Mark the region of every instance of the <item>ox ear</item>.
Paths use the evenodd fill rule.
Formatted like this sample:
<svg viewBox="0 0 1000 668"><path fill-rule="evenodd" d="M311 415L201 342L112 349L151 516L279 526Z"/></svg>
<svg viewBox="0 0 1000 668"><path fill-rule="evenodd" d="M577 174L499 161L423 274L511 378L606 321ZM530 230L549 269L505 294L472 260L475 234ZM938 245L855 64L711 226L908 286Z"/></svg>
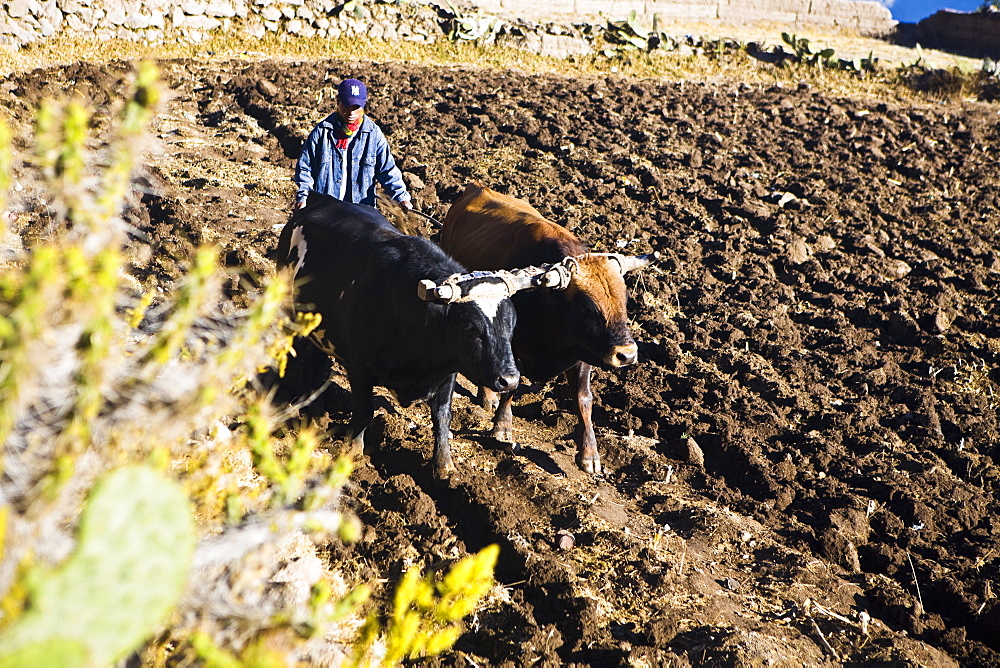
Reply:
<svg viewBox="0 0 1000 668"><path fill-rule="evenodd" d="M438 285L429 279L422 279L417 286L417 294L420 299L424 301L438 301L446 303L450 303L455 301L461 297L461 288L457 285L449 283Z"/></svg>
<svg viewBox="0 0 1000 668"><path fill-rule="evenodd" d="M620 268L622 276L632 271L646 267L654 261L659 258L660 254L657 250L656 252L638 256L627 256L616 254L611 256L616 260Z"/></svg>

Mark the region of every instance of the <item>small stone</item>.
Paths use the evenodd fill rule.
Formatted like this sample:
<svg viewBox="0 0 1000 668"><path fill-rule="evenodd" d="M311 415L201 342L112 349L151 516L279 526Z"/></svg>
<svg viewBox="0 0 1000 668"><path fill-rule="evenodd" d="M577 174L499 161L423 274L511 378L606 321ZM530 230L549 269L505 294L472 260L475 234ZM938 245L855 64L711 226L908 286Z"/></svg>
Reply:
<svg viewBox="0 0 1000 668"><path fill-rule="evenodd" d="M818 237L813 245L816 252L824 253L828 253L836 249L837 244L831 236L827 235L822 235Z"/></svg>
<svg viewBox="0 0 1000 668"><path fill-rule="evenodd" d="M67 26L70 31L77 32L88 30L87 25L77 14L68 14L66 17Z"/></svg>
<svg viewBox="0 0 1000 668"><path fill-rule="evenodd" d="M562 530L558 532L557 545L559 549L564 550L572 549L575 545L575 537L568 531Z"/></svg>
<svg viewBox="0 0 1000 668"><path fill-rule="evenodd" d="M125 27L135 30L148 28L150 24L150 18L147 16L140 13L131 13L126 19L124 23Z"/></svg>
<svg viewBox="0 0 1000 668"><path fill-rule="evenodd" d="M266 97L271 98L275 96L280 92L278 88L273 82L262 79L257 82L256 88L259 92Z"/></svg>
<svg viewBox="0 0 1000 668"><path fill-rule="evenodd" d="M33 0L12 0L8 5L6 14L11 18L24 18L40 12L40 5Z"/></svg>
<svg viewBox="0 0 1000 668"><path fill-rule="evenodd" d="M220 17L232 17L236 15L236 9L231 3L225 2L212 2L205 7L204 13L209 16Z"/></svg>
<svg viewBox="0 0 1000 668"><path fill-rule="evenodd" d="M809 260L812 256L812 251L802 238L797 238L789 244L787 251L787 255L789 262L796 265L801 264Z"/></svg>
<svg viewBox="0 0 1000 668"><path fill-rule="evenodd" d="M950 312L945 310L938 310L935 317L935 327L939 333L945 333L950 329L954 318Z"/></svg>
<svg viewBox="0 0 1000 668"><path fill-rule="evenodd" d="M184 27L198 31L209 31L217 29L221 26L221 22L214 18L202 15L200 16L189 16L184 19Z"/></svg>
<svg viewBox="0 0 1000 668"><path fill-rule="evenodd" d="M39 19L39 27L42 37L50 37L56 33L57 29L48 18L44 17Z"/></svg>
<svg viewBox="0 0 1000 668"><path fill-rule="evenodd" d="M685 454L685 458L687 462L700 468L704 468L704 454L698 443L694 439L689 437L685 442L686 453Z"/></svg>
<svg viewBox="0 0 1000 668"><path fill-rule="evenodd" d="M796 208L795 205L799 204L798 198L793 193L785 192L780 195L778 202L778 206L781 208Z"/></svg>
<svg viewBox="0 0 1000 668"><path fill-rule="evenodd" d="M896 259L888 259L885 263L885 277L890 280L896 280L907 276L912 270L911 266L904 261Z"/></svg>
<svg viewBox="0 0 1000 668"><path fill-rule="evenodd" d="M106 8L107 13L105 17L105 21L110 24L116 26L124 24L127 17L124 6L118 3L111 3Z"/></svg>

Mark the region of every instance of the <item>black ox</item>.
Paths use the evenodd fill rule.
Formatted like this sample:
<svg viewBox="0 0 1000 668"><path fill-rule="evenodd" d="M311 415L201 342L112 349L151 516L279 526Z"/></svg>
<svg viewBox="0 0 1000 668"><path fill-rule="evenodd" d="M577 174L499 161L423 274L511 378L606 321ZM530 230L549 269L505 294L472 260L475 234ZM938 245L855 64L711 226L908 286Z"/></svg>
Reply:
<svg viewBox="0 0 1000 668"><path fill-rule="evenodd" d="M284 227L278 245L278 267L291 269L296 285L296 308L320 314L321 322L311 336L320 349L339 360L347 373L352 399L352 415L347 432L355 452L363 450L365 430L374 419L373 387L380 386L390 389L403 407L424 399L430 404L434 435L433 473L441 478L453 470L449 438L452 397L456 373L497 392L511 392L520 382L510 344L516 316L508 297L520 290L558 281L556 268L466 273L464 268L429 240L402 234L372 207L347 203L315 193Z"/></svg>

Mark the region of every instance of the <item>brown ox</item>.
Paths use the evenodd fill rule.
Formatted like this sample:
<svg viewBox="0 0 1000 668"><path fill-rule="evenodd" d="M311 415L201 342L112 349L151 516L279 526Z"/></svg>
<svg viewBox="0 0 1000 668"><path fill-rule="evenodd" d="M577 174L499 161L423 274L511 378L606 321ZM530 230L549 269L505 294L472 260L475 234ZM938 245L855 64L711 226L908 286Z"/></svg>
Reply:
<svg viewBox="0 0 1000 668"><path fill-rule="evenodd" d="M547 380L563 372L575 398L579 423L574 437L578 448L576 462L585 472L600 473L602 469L592 422L593 395L590 387L591 367L616 368L636 363L638 350L627 325L625 272L648 265L654 256L629 257L618 254L592 253L568 229L547 220L527 202L498 193L480 185L470 184L463 195L450 207L443 224L441 239L444 250L470 270L498 270L561 262L567 269L568 285L562 290L543 290L521 293L512 298L518 316L511 345L521 372L535 380ZM519 447L513 440L511 406L513 391L498 395L482 387L481 396L485 407L495 408L493 437Z"/></svg>

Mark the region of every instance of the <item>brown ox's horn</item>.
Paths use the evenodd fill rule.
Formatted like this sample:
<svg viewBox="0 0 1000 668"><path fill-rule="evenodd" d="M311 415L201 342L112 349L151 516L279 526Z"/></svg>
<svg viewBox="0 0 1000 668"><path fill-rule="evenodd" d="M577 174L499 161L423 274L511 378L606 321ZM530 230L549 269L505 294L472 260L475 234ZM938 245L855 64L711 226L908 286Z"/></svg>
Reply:
<svg viewBox="0 0 1000 668"><path fill-rule="evenodd" d="M639 256L626 256L619 254L609 254L609 258L614 259L619 266L622 276L632 271L646 267L659 257L659 251Z"/></svg>

